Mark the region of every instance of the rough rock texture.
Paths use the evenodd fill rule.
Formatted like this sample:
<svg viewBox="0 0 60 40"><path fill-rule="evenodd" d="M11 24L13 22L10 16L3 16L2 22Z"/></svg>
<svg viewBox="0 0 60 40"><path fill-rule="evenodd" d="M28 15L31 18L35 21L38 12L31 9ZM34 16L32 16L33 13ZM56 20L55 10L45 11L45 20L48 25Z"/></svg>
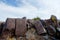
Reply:
<svg viewBox="0 0 60 40"><path fill-rule="evenodd" d="M13 18L7 18L6 22L5 26L6 24L6 29L10 30L15 29L15 19Z"/></svg>
<svg viewBox="0 0 60 40"><path fill-rule="evenodd" d="M54 34L55 36L56 31L54 27L50 25L47 27L47 29L49 34L53 36Z"/></svg>
<svg viewBox="0 0 60 40"><path fill-rule="evenodd" d="M36 32L37 31L33 28L29 29L26 33L26 36L27 40L45 40L43 36L39 36Z"/></svg>
<svg viewBox="0 0 60 40"><path fill-rule="evenodd" d="M26 17L22 18L9 18L5 21L7 22L0 22L0 40L60 40L60 21L57 20L56 16L52 15L50 19L42 20L40 18L40 20L26 19Z"/></svg>
<svg viewBox="0 0 60 40"><path fill-rule="evenodd" d="M27 23L25 19L16 19L16 25L15 30L16 28L15 32L16 36L24 36L27 30L27 28L26 23Z"/></svg>
<svg viewBox="0 0 60 40"><path fill-rule="evenodd" d="M36 20L34 24L35 24L35 28L36 28L38 34L42 34L47 32L46 31L43 26L41 22L38 20Z"/></svg>

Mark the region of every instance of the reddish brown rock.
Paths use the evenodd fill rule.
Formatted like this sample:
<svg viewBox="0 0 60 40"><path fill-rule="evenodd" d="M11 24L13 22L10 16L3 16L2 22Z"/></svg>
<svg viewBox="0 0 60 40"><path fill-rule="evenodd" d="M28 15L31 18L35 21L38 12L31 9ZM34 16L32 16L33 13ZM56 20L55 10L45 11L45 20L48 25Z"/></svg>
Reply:
<svg viewBox="0 0 60 40"><path fill-rule="evenodd" d="M11 29L15 29L15 19L13 18L7 18L6 22L5 26L6 24L6 29L11 30Z"/></svg>
<svg viewBox="0 0 60 40"><path fill-rule="evenodd" d="M16 36L25 36L25 34L27 30L26 23L26 19L16 19L16 31L15 32Z"/></svg>

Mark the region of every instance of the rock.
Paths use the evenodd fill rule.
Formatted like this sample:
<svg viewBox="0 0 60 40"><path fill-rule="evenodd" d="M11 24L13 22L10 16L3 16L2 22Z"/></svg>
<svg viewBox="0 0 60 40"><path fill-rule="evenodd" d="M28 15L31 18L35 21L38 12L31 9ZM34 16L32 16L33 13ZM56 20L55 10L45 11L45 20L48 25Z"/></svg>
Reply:
<svg viewBox="0 0 60 40"><path fill-rule="evenodd" d="M6 22L0 22L0 40L60 40L60 21L57 20L56 16L52 15L50 19L44 20L36 20L30 19L26 19L26 17L20 18L22 19L18 18L7 18Z"/></svg>
<svg viewBox="0 0 60 40"><path fill-rule="evenodd" d="M36 22L35 20L35 27L37 31L37 32L39 35L42 34L46 33L46 31L41 22L37 20Z"/></svg>
<svg viewBox="0 0 60 40"><path fill-rule="evenodd" d="M26 23L27 23L25 19L16 19L16 23L15 34L17 36L25 36L26 31L27 31Z"/></svg>
<svg viewBox="0 0 60 40"><path fill-rule="evenodd" d="M56 31L54 27L51 25L50 24L47 28L47 30L50 36L51 34L52 36L55 35Z"/></svg>
<svg viewBox="0 0 60 40"><path fill-rule="evenodd" d="M17 37L16 40L27 40L26 37Z"/></svg>
<svg viewBox="0 0 60 40"><path fill-rule="evenodd" d="M9 30L15 29L15 19L13 18L7 18L5 25L5 28Z"/></svg>
<svg viewBox="0 0 60 40"><path fill-rule="evenodd" d="M15 40L17 39L13 37L11 38L12 37L7 37L7 39L5 40Z"/></svg>
<svg viewBox="0 0 60 40"><path fill-rule="evenodd" d="M45 40L43 36L38 35L35 28L33 28L29 29L26 33L26 36L27 40Z"/></svg>
<svg viewBox="0 0 60 40"><path fill-rule="evenodd" d="M49 19L44 21L46 22L46 26L52 25L52 21Z"/></svg>
<svg viewBox="0 0 60 40"><path fill-rule="evenodd" d="M53 15L52 14L50 19L53 21L57 21L57 17Z"/></svg>
<svg viewBox="0 0 60 40"><path fill-rule="evenodd" d="M34 20L30 19L27 20L28 28L28 29L31 28L35 27L34 26Z"/></svg>
<svg viewBox="0 0 60 40"><path fill-rule="evenodd" d="M56 29L58 25L57 18L57 17L53 15L52 14L50 19L52 22L52 24L55 28Z"/></svg>
<svg viewBox="0 0 60 40"><path fill-rule="evenodd" d="M26 38L29 40L35 40L35 35L34 34L36 30L33 28L29 29L26 33Z"/></svg>
<svg viewBox="0 0 60 40"><path fill-rule="evenodd" d="M24 19L26 19L26 17L21 18Z"/></svg>
<svg viewBox="0 0 60 40"><path fill-rule="evenodd" d="M43 26L46 26L46 24L45 20L40 20Z"/></svg>
<svg viewBox="0 0 60 40"><path fill-rule="evenodd" d="M2 34L5 22L1 22L3 23L0 23L0 36L2 36Z"/></svg>

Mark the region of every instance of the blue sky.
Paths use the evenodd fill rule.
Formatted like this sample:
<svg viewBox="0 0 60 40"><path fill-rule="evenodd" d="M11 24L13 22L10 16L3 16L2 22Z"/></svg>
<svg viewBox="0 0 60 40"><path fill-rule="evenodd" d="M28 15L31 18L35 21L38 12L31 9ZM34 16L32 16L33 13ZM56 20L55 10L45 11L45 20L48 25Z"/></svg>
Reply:
<svg viewBox="0 0 60 40"><path fill-rule="evenodd" d="M60 19L60 0L0 0L0 21L5 21L7 17L8 19L8 17L11 18L20 18L26 16L28 18L33 18L38 16L39 17L42 19L49 19L51 15L53 15L57 16L58 19Z"/></svg>

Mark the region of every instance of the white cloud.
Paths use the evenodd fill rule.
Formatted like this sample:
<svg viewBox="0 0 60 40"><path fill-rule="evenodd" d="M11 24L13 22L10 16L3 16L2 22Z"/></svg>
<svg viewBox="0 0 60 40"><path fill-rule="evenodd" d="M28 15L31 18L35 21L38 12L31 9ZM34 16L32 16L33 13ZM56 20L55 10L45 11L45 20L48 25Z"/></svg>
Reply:
<svg viewBox="0 0 60 40"><path fill-rule="evenodd" d="M21 7L15 7L9 6L3 3L0 3L0 13L1 17L0 17L3 21L2 16L5 20L5 18L10 17L20 17L27 16L25 17L31 18L32 15L32 18L35 14L31 12L35 11L36 13L37 10L38 9L30 5L25 5Z"/></svg>
<svg viewBox="0 0 60 40"><path fill-rule="evenodd" d="M60 15L60 7L59 3L60 5L60 0L22 0L23 4L22 6L18 7L8 6L8 5L3 3L2 1L0 4L0 19L3 20L4 20L8 17L21 17L26 16L28 18L33 18L37 16L38 16L43 19L47 18L51 18L50 17L52 14L57 16L59 19L60 17L59 13ZM15 0L18 1L20 0Z"/></svg>

